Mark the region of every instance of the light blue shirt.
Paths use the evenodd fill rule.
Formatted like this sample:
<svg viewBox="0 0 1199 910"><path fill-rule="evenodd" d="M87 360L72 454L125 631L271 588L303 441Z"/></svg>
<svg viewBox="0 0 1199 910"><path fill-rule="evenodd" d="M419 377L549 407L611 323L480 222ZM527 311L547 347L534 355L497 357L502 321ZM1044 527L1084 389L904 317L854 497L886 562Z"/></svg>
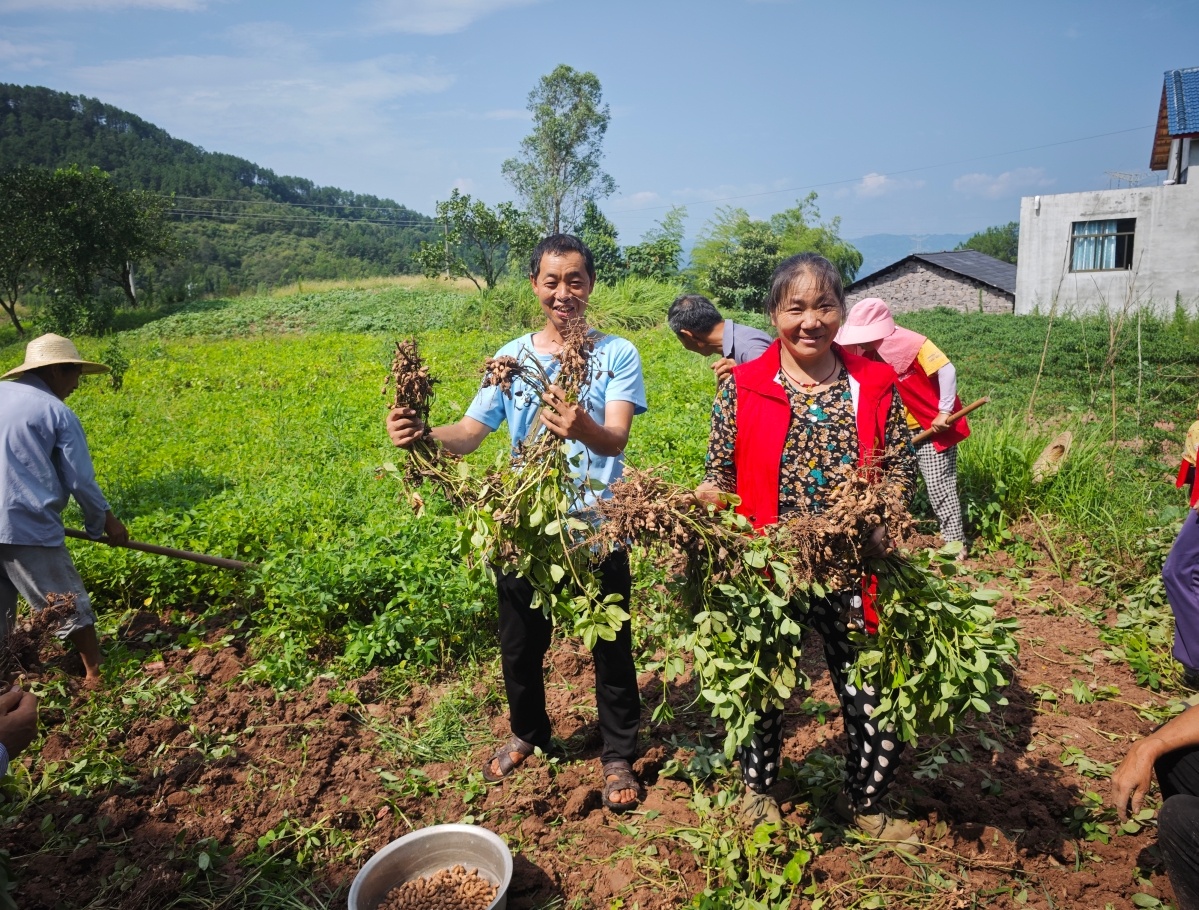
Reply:
<svg viewBox="0 0 1199 910"><path fill-rule="evenodd" d="M0 543L34 546L62 546L65 537L62 512L73 495L83 512L86 532L95 539L102 535L109 505L98 486L82 427L76 415L37 376L26 374L14 380L0 383Z"/></svg>
<svg viewBox="0 0 1199 910"><path fill-rule="evenodd" d="M606 405L609 401L626 401L633 404L635 416L648 410L639 354L635 347L626 339L593 331L596 342L590 361L592 377L581 401L588 414L599 424L603 425ZM465 414L494 431L507 420L512 447L525 440L531 430L540 425L537 419L541 399L527 383L519 379L513 382L511 397L495 387L481 387ZM579 474L580 483L586 489L595 480L603 489L584 493L583 504L593 501L596 495L609 497L608 486L623 474L623 455L605 456L593 453L577 440L568 440L568 453ZM506 343L495 356L511 356L519 360L529 356L537 358L552 380L561 366L552 355L536 353L531 333Z"/></svg>

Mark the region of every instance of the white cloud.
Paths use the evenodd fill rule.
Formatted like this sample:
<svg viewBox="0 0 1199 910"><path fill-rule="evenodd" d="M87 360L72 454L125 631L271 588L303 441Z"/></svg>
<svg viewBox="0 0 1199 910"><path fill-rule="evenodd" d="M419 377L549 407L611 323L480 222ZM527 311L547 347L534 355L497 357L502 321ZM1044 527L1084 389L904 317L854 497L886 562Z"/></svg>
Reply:
<svg viewBox="0 0 1199 910"><path fill-rule="evenodd" d="M43 12L55 11L74 12L111 12L132 9L146 9L184 11L196 11L204 9L207 5L206 0L0 0L0 13L32 11Z"/></svg>
<svg viewBox="0 0 1199 910"><path fill-rule="evenodd" d="M872 172L864 176L852 188L853 194L859 198L876 198L902 190L911 189L917 189L924 186L924 181L892 177L881 173Z"/></svg>
<svg viewBox="0 0 1199 910"><path fill-rule="evenodd" d="M455 189L464 194L470 194L474 192L475 182L472 178L458 177L452 184L451 189Z"/></svg>
<svg viewBox="0 0 1199 910"><path fill-rule="evenodd" d="M506 9L530 5L542 0L370 0L366 8L368 17L376 28L392 31L430 35L448 34L463 30L476 21L492 13Z"/></svg>
<svg viewBox="0 0 1199 910"><path fill-rule="evenodd" d="M655 191L642 191L633 194L620 196L614 199L612 204L614 208L618 207L622 211L632 210L641 207L661 202L661 196Z"/></svg>
<svg viewBox="0 0 1199 910"><path fill-rule="evenodd" d="M354 143L387 142L393 139L391 105L404 96L442 92L452 84L453 76L417 69L408 58L397 56L376 57L347 64L321 62L302 42L262 42L250 56L218 55L192 55L128 60L74 69L72 81L89 94L131 111L182 138L222 152L268 144L280 147L304 146L308 149L361 148Z"/></svg>
<svg viewBox="0 0 1199 910"><path fill-rule="evenodd" d="M1055 181L1047 176L1043 168L1027 167L1001 173L997 175L982 173L973 173L962 175L953 181L953 189L964 194L992 199L1015 195L1027 191L1043 189L1052 185Z"/></svg>
<svg viewBox="0 0 1199 910"><path fill-rule="evenodd" d="M23 71L51 67L61 67L71 58L71 46L65 42L57 41L15 41L0 37L0 66L15 71Z"/></svg>

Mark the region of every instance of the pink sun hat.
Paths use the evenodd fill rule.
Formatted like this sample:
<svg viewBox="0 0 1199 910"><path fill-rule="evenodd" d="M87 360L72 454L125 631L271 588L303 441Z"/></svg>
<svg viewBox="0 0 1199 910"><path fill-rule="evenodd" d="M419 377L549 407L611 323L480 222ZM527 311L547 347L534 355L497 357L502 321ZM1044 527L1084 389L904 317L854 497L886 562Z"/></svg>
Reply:
<svg viewBox="0 0 1199 910"><path fill-rule="evenodd" d="M866 298L854 305L848 315L836 338L837 343L844 345L858 345L887 338L895 332L896 324L885 301L879 298Z"/></svg>

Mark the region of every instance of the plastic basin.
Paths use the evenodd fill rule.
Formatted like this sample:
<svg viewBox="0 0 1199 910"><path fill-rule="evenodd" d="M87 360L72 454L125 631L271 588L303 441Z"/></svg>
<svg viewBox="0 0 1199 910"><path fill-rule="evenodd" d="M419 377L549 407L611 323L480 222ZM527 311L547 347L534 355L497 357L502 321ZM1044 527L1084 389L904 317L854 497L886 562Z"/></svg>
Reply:
<svg viewBox="0 0 1199 910"><path fill-rule="evenodd" d="M361 869L351 885L348 901L348 910L376 910L392 888L412 879L429 876L438 871L460 864L468 869L472 868L498 888L496 899L488 906L488 910L505 910L513 869L512 855L504 841L492 831L478 826L465 824L443 824L420 829L389 843L376 853Z"/></svg>

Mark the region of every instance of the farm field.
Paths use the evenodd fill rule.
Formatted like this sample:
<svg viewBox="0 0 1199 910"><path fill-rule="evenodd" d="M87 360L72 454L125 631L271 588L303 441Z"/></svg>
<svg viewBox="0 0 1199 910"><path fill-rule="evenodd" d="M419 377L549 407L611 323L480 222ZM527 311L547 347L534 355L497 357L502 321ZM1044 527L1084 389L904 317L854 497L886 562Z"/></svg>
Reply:
<svg viewBox="0 0 1199 910"><path fill-rule="evenodd" d="M394 339L416 333L439 384L433 419L457 419L475 390L478 364L515 332L529 301L511 290L489 297L424 288L378 288L198 303L115 337L128 366L120 391L92 378L69 401L85 425L102 486L136 539L256 562L261 568L244 576L87 543L71 545L100 612L107 688L94 696L79 689L73 659L50 640L32 641L19 656L42 700L42 734L2 790L0 840L17 907L340 907L355 870L385 842L428 823L473 820L504 834L517 858L509 908L840 907L1159 907L1172 899L1147 817L1123 830L1103 802L1107 778L1129 744L1179 708L1180 689L1169 660L1170 620L1156 576L1184 504L1171 483L1182 436L1194 415L1195 346L1189 321L1151 321L1114 324L930 312L903 322L932 336L957 362L965 400L991 395L961 456L960 475L978 545L969 568L980 583L1002 590L999 613L1020 619L1021 656L1004 707L907 753L894 791L921 822L925 849L912 857L857 840L829 820L842 751L839 713L814 639L804 655L814 686L789 704L780 796L788 825L771 835L739 832L729 807L739 790L721 755L722 732L698 705L689 679L662 684L668 593L648 564L635 568L634 614L642 682L645 804L629 817L602 810L590 659L578 640L558 637L547 673L550 710L567 756L528 764L500 788L484 783L479 765L508 731L493 632L494 593L456 557L454 515L431 494L421 516L378 465L398 457L384 436L382 382ZM675 289L641 286L595 298L594 315L634 341L643 355L651 410L635 420L627 460L687 484L699 480L706 440L712 373L654 320ZM1055 479L1035 485L1029 468L1041 448L1063 428L1075 432L1075 447ZM21 345L0 334L0 368L20 361ZM103 358L113 340L80 339L83 356ZM499 433L471 461L504 457ZM664 701L674 717L650 719Z"/></svg>

